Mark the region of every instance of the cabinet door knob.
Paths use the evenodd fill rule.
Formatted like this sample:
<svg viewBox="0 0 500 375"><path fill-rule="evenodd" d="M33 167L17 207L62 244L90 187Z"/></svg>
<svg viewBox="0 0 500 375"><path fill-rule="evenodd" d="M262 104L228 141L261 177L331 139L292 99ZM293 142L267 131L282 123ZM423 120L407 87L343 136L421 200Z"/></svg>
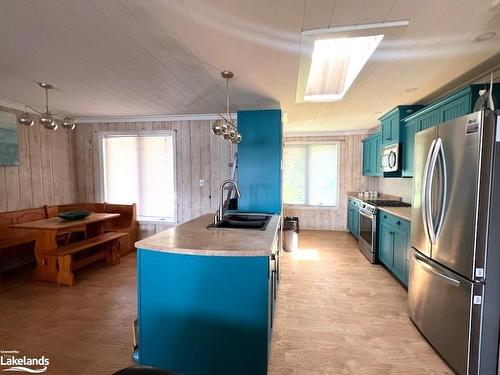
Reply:
<svg viewBox="0 0 500 375"><path fill-rule="evenodd" d="M397 221L397 225L401 225L401 221Z"/></svg>
<svg viewBox="0 0 500 375"><path fill-rule="evenodd" d="M387 215L382 216L385 218L383 219L387 219Z"/></svg>
<svg viewBox="0 0 500 375"><path fill-rule="evenodd" d="M391 230L390 235L394 235L395 233L396 232L392 231Z"/></svg>

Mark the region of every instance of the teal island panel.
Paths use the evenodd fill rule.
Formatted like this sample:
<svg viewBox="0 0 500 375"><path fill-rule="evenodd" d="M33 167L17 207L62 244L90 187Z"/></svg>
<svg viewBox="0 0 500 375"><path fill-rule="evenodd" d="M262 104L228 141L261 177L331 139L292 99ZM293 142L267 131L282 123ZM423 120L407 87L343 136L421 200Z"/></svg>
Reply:
<svg viewBox="0 0 500 375"><path fill-rule="evenodd" d="M227 374L259 375L267 373L268 353L272 314L271 310L272 298L269 256L243 257L223 256L203 256L178 254L138 249L138 266L139 363L178 372L184 375Z"/></svg>
<svg viewBox="0 0 500 375"><path fill-rule="evenodd" d="M281 110L256 110L238 111L238 130L242 136L242 140L238 147L238 184L242 195L238 200L238 210L248 212L271 213L282 213L282 203L281 187L282 179L281 171L282 151L282 133Z"/></svg>

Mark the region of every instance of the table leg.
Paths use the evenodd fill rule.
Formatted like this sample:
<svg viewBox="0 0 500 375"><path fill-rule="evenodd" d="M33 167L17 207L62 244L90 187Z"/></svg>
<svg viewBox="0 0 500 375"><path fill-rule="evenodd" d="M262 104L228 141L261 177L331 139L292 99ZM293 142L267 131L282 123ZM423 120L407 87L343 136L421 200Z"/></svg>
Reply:
<svg viewBox="0 0 500 375"><path fill-rule="evenodd" d="M116 241L110 242L111 243L104 245L107 246L107 250L106 263L108 264L115 265L120 263L120 244L119 240L114 240Z"/></svg>
<svg viewBox="0 0 500 375"><path fill-rule="evenodd" d="M57 265L57 257L46 255L46 251L53 250L58 247L56 239L57 233L56 231L45 231L41 230L36 232L35 255L37 266L34 275L34 279L42 281L56 281L58 272Z"/></svg>
<svg viewBox="0 0 500 375"><path fill-rule="evenodd" d="M64 285L73 286L74 276L71 270L72 264L72 259L71 255L67 255L58 257L58 264L57 285Z"/></svg>

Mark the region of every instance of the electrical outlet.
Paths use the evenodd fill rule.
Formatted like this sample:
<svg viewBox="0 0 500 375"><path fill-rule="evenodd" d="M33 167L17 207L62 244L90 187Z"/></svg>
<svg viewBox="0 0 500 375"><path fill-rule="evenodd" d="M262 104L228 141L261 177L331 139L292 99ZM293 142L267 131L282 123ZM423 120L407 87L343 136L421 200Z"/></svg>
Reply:
<svg viewBox="0 0 500 375"><path fill-rule="evenodd" d="M199 181L199 186L202 187L204 186L204 181L205 180L201 179Z"/></svg>

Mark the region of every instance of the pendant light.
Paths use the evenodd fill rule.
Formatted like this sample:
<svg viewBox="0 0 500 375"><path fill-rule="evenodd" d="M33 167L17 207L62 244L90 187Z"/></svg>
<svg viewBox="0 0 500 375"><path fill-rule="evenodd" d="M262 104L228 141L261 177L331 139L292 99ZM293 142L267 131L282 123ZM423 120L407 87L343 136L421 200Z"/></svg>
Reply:
<svg viewBox="0 0 500 375"><path fill-rule="evenodd" d="M72 130L76 127L74 120L70 117L66 117L62 120L57 119L55 115L50 111L49 106L48 91L54 88L50 83L41 82L37 84L45 90L45 111L40 111L33 107L28 105L25 106L25 112L17 117L18 124L24 126L29 127L33 126L35 122L31 115L28 111L28 108L40 115L39 123L45 128L49 130L57 130L60 123L63 129Z"/></svg>
<svg viewBox="0 0 500 375"><path fill-rule="evenodd" d="M229 71L222 71L221 75L226 81L226 112L224 115L220 114L217 115L221 118L215 121L212 125L212 130L213 134L218 135L234 144L241 143L242 137L237 131L236 127L229 111L229 80L233 78L234 74Z"/></svg>

